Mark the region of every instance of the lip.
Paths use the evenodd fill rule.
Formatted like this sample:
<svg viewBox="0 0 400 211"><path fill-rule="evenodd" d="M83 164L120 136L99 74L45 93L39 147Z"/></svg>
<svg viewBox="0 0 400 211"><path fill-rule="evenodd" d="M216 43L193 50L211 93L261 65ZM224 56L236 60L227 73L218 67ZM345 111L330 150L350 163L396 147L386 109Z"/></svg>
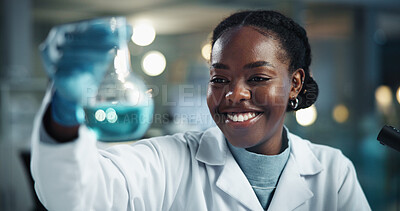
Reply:
<svg viewBox="0 0 400 211"><path fill-rule="evenodd" d="M230 109L228 110L223 110L225 111L220 113L224 116L224 123L225 125L234 129L245 129L255 124L264 114L265 113L257 110L247 110L249 109L244 110L240 109L241 110L234 109ZM228 118L227 114L238 113L249 113L247 112L252 112L256 113L256 116L248 120L240 122L240 121L235 122Z"/></svg>
<svg viewBox="0 0 400 211"><path fill-rule="evenodd" d="M258 109L248 108L231 108L227 109L220 109L219 113L223 114L230 113L245 113L250 112L259 113L263 113L263 111Z"/></svg>
<svg viewBox="0 0 400 211"><path fill-rule="evenodd" d="M243 105L241 106L235 106L237 107L229 106L221 106L217 108L215 112L220 114L223 118L221 119L224 124L225 125L234 129L245 129L253 125L261 118L265 111L250 105ZM248 120L242 122L238 121L234 122L234 121L228 118L228 114L239 114L242 113L256 113L256 116Z"/></svg>
<svg viewBox="0 0 400 211"><path fill-rule="evenodd" d="M264 113L258 113L256 116L249 120L248 120L241 122L235 122L229 119L225 113L225 124L229 127L231 127L235 129L244 129L249 127L253 125L262 117Z"/></svg>

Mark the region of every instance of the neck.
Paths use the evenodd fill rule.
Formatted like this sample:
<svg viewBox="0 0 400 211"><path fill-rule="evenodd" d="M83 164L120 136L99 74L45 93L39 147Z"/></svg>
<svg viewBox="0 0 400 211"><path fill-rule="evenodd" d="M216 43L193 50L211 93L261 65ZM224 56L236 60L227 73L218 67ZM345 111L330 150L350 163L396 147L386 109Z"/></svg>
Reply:
<svg viewBox="0 0 400 211"><path fill-rule="evenodd" d="M276 131L273 136L257 145L246 149L247 150L254 153L268 155L275 155L280 154L286 147L286 143L283 147L282 145L283 141L282 140L283 128L283 124L277 128Z"/></svg>

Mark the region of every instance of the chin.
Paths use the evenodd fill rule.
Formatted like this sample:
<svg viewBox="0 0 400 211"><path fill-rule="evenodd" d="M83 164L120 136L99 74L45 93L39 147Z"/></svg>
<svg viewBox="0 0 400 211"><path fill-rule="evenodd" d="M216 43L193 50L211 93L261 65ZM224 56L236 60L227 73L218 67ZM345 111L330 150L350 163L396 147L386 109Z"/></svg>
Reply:
<svg viewBox="0 0 400 211"><path fill-rule="evenodd" d="M241 148L248 148L253 147L259 144L261 138L257 137L251 137L251 135L245 134L230 134L229 132L225 131L222 129L223 134L224 132L225 137L229 142L231 144L236 147Z"/></svg>

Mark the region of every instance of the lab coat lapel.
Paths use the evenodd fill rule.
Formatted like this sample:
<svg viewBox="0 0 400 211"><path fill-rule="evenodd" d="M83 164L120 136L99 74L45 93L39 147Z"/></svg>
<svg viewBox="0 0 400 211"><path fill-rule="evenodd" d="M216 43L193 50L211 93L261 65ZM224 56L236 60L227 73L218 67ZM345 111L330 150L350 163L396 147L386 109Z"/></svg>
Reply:
<svg viewBox="0 0 400 211"><path fill-rule="evenodd" d="M210 170L209 174L216 174L216 186L224 192L241 203L250 210L263 210L250 184L229 150L222 132L216 127L206 130L201 138L198 150L196 154L196 159L208 165ZM222 170L219 172L215 166L221 166Z"/></svg>
<svg viewBox="0 0 400 211"><path fill-rule="evenodd" d="M288 163L287 163L285 168L279 180L283 182L278 183L277 187L270 205L268 210L292 210L304 203L313 196L313 194L299 173L299 172L295 165L293 157L289 157Z"/></svg>
<svg viewBox="0 0 400 211"><path fill-rule="evenodd" d="M251 210L263 210L251 186L246 177L228 149L227 155L226 162L221 173L218 178L216 184L220 189L229 195L237 200Z"/></svg>
<svg viewBox="0 0 400 211"><path fill-rule="evenodd" d="M229 150L222 132L216 127L206 130L200 141L199 147L196 155L196 159L206 164L211 168L214 166L222 166L221 172L215 171L217 179L216 183L217 187L232 197L251 210L263 210L250 184ZM313 194L305 181L303 175L312 176L317 174L322 170L322 166L310 148L309 142L304 140L288 132L288 137L291 143L291 150L289 158L280 178L272 200L268 210L292 210L303 204L309 199L313 197Z"/></svg>
<svg viewBox="0 0 400 211"><path fill-rule="evenodd" d="M322 171L322 165L311 150L307 141L303 140L299 137L288 133L292 145L289 159L280 178L272 200L268 210L293 210L301 205L314 196L312 192L309 188L303 176L313 176Z"/></svg>

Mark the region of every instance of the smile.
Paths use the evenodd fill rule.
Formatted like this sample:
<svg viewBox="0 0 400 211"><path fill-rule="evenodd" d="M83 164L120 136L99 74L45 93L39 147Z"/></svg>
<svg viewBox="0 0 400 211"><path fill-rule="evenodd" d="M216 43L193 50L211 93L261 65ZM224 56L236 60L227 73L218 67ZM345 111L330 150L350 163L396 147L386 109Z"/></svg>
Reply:
<svg viewBox="0 0 400 211"><path fill-rule="evenodd" d="M254 118L260 114L259 112L248 112L244 113L231 113L227 114L228 119L234 122L241 122L248 121Z"/></svg>

